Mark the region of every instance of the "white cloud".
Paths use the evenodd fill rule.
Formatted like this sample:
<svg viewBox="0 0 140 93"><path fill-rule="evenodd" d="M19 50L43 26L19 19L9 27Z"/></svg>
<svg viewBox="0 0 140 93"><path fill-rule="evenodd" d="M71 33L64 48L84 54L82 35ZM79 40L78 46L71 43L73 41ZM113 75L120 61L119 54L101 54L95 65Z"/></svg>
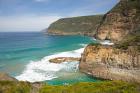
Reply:
<svg viewBox="0 0 140 93"><path fill-rule="evenodd" d="M0 17L0 31L39 31L46 28L53 22L59 19L61 17L57 16L22 16L18 17L14 16L12 17Z"/></svg>

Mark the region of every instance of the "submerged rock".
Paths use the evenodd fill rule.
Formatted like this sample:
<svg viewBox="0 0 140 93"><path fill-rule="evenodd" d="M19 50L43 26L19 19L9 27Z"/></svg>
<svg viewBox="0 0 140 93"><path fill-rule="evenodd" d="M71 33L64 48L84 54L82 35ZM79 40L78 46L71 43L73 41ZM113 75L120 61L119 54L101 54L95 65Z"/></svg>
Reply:
<svg viewBox="0 0 140 93"><path fill-rule="evenodd" d="M68 57L59 57L51 59L48 61L52 63L56 63L69 62L75 62L80 61L80 58Z"/></svg>

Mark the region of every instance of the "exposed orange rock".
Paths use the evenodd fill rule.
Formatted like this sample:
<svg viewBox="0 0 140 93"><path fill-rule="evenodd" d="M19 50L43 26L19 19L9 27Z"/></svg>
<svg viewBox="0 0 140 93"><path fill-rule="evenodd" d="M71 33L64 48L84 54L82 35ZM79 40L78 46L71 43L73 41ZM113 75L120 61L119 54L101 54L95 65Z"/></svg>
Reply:
<svg viewBox="0 0 140 93"><path fill-rule="evenodd" d="M87 46L83 54L82 55L81 61L79 66L80 70L81 71L88 74L93 75L95 77L106 79L115 80L132 81L139 82L140 84L140 53L136 51L137 50L133 47L131 47L127 50L125 50L117 49L111 46L104 46L100 45L98 46L94 46L88 45L90 46Z"/></svg>
<svg viewBox="0 0 140 93"><path fill-rule="evenodd" d="M18 80L12 77L5 73L0 73L0 81L18 81Z"/></svg>
<svg viewBox="0 0 140 93"><path fill-rule="evenodd" d="M101 22L97 32L96 35L97 38L102 40L109 39L115 42L121 41L126 35L133 33L135 33L135 31L140 30L140 0L121 0L115 7L104 16L102 21Z"/></svg>

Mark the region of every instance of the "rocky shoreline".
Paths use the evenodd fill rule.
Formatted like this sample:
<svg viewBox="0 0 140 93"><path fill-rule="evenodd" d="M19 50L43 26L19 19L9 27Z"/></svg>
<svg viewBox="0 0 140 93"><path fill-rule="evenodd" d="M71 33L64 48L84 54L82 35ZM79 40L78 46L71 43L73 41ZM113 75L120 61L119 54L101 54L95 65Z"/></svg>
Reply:
<svg viewBox="0 0 140 93"><path fill-rule="evenodd" d="M140 74L140 25L140 1L138 0L120 0L120 2L113 8L107 13L104 15L100 22L98 26L96 26L96 31L93 36L98 40L109 40L113 43L112 44L111 46L105 45L95 44L91 44L86 47L84 52L81 57L79 67L80 71L91 75L95 77L112 80L119 80L126 81L139 82L140 84L140 78L139 80ZM59 60L55 59L56 64L58 60L58 63L62 61L63 63L63 58Z"/></svg>

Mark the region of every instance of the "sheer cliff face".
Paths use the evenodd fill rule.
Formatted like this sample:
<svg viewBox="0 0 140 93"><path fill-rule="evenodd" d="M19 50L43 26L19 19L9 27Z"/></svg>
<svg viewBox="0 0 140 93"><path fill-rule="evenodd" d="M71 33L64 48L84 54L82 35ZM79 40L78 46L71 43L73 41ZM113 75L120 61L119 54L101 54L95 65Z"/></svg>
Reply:
<svg viewBox="0 0 140 93"><path fill-rule="evenodd" d="M102 21L101 22L97 32L96 35L97 38L102 40L107 39L109 39L115 42L118 41L122 40L127 34L132 33L140 29L140 0L121 0L115 7L104 16Z"/></svg>
<svg viewBox="0 0 140 93"><path fill-rule="evenodd" d="M140 82L140 56L139 52L135 51L138 49L134 47L129 47L128 50L122 50L114 48L111 46L104 46L100 45L96 46L88 45L90 46L87 46L83 54L82 55L81 61L79 67L82 72L92 75L95 77L106 79L115 80L119 80Z"/></svg>
<svg viewBox="0 0 140 93"><path fill-rule="evenodd" d="M116 44L114 46L92 45L88 45L82 55L79 67L82 72L89 74L95 77L112 80L118 80L129 81L138 82L140 83L140 35L140 0L121 0L113 9L104 16L102 21L101 21L100 25L96 34L96 37L101 40L108 39L112 40Z"/></svg>

